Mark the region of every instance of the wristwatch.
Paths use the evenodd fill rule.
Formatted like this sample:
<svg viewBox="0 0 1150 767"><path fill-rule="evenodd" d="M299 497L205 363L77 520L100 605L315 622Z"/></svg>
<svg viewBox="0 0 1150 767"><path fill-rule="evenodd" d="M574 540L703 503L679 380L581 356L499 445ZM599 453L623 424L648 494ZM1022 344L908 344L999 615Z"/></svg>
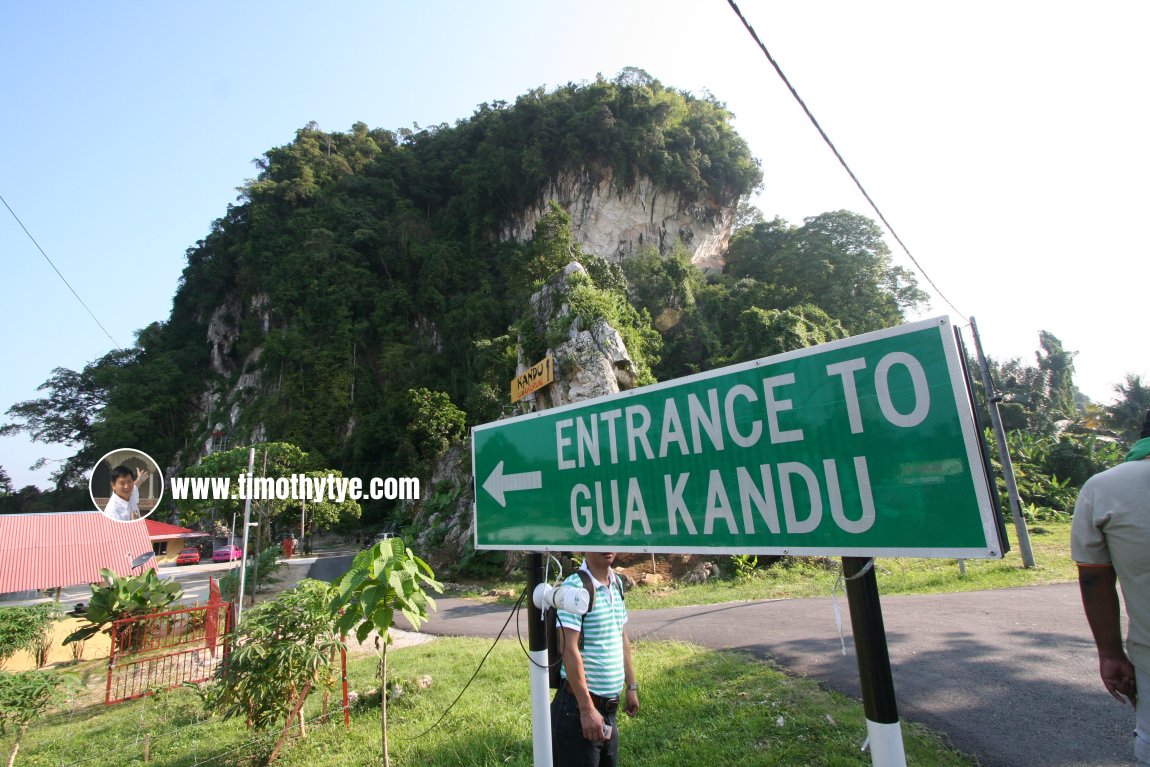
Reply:
<svg viewBox="0 0 1150 767"><path fill-rule="evenodd" d="M639 687L638 683L627 684L626 689L628 691L638 691Z"/></svg>

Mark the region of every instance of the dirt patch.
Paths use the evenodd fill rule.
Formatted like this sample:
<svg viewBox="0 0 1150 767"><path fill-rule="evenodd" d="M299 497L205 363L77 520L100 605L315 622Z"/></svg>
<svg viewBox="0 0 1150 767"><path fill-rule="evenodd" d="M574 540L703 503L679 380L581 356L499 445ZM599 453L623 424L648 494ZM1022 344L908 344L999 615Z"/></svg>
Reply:
<svg viewBox="0 0 1150 767"><path fill-rule="evenodd" d="M640 584L653 582L668 585L683 578L702 562L709 560L706 555L666 554L653 556L649 554L619 554L616 559L614 569L625 573ZM657 577L650 578L651 574ZM714 560L713 555L709 559Z"/></svg>
<svg viewBox="0 0 1150 767"><path fill-rule="evenodd" d="M435 640L435 636L417 632L411 632L393 628L388 631L392 641L389 650L399 649L429 642ZM361 645L354 637L349 637L346 643L348 655L354 657L378 654L377 641L379 637L378 632L372 631Z"/></svg>

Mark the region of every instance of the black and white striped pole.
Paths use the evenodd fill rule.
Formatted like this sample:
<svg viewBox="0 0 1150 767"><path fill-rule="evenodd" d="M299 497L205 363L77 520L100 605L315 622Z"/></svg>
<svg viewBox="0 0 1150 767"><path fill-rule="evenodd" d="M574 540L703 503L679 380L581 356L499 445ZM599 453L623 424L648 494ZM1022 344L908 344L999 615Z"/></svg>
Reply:
<svg viewBox="0 0 1150 767"><path fill-rule="evenodd" d="M527 562L528 606L528 642L530 662L530 686L532 706L533 767L552 767L552 739L550 715L550 698L547 645L543 612L533 597L536 588L545 581L544 554L537 552L529 552Z"/></svg>
<svg viewBox="0 0 1150 767"><path fill-rule="evenodd" d="M872 559L863 557L843 557L843 572L846 588L866 719L869 748L873 767L906 767L905 749L898 714L885 631Z"/></svg>

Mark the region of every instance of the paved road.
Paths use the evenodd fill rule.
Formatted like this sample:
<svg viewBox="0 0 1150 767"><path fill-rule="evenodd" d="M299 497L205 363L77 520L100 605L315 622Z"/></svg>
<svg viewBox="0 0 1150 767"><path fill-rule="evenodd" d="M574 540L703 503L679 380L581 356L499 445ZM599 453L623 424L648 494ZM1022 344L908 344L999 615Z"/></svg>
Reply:
<svg viewBox="0 0 1150 767"><path fill-rule="evenodd" d="M1111 767L1130 764L1132 711L1112 701L1098 679L1093 645L1074 584L938 595L882 597L882 607L901 719L920 722L948 735L954 747L977 758L983 767ZM787 671L823 681L829 687L856 698L861 697L845 598L839 597L848 655L843 656L831 598L783 600L632 612L631 638L684 640L713 648L744 651L773 661ZM506 618L508 608L461 599L439 599L439 610L421 630L431 634L495 636Z"/></svg>

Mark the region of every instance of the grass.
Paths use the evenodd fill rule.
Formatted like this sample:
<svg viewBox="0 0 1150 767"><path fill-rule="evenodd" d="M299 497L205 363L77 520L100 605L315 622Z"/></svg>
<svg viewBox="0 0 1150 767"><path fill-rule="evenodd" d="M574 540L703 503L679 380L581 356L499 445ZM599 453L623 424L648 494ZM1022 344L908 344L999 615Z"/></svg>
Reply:
<svg viewBox="0 0 1150 767"><path fill-rule="evenodd" d="M1069 554L1070 522L1061 520L1030 525L1030 540L1036 567L1024 568L1013 524L1007 527L1012 548L1002 560L965 560L963 572L955 559L883 558L876 560L876 575L880 595L942 593L1015 587L1074 581L1077 577L1075 565ZM638 585L627 592L627 609L649 609L746 601L831 595L838 577L841 559L788 557L768 568L758 568L751 577L729 577L700 584L673 583L650 587ZM519 594L526 583L508 580L490 584L458 595L482 597L488 591ZM497 601L512 604L516 597L500 596Z"/></svg>
<svg viewBox="0 0 1150 767"><path fill-rule="evenodd" d="M668 642L635 642L635 661L643 686L643 710L637 719L621 718L622 756L626 764L644 767L681 764L685 752L695 764L869 766L869 756L858 749L866 733L861 705L806 680L792 678L751 657ZM501 641L472 687L442 723L436 723L476 667L490 642L474 639L443 639L389 653L390 679L399 681L405 693L389 705L392 764L430 767L531 764L531 728L525 657L514 639ZM104 664L89 661L72 669L89 676L92 691L77 703L36 723L29 732L15 764L31 767L77 767L143 764L146 743L151 766L261 765L280 731L252 733L241 722L207 717L193 692L180 689L154 698L107 707L101 705ZM1044 522L1029 529L1037 567L1024 569L1012 526L1008 531L1014 549L1002 560L967 560L963 574L953 559L881 559L875 562L880 594L918 594L1001 588L1071 581L1077 576L1069 554L1069 522ZM629 609L830 595L838 574L838 560L791 558L742 578L729 578L698 585L635 587L627 596ZM339 723L309 724L309 738L295 742L275 764L314 767L380 764L378 692L374 658L350 660L351 687L363 696L353 711L350 735ZM949 766L975 764L947 748L938 736L922 727L903 722L908 764ZM524 582L489 583L464 595L480 595L493 588L518 595ZM320 715L317 695L304 712L309 721ZM0 737L0 754L7 755L12 740ZM418 681L430 674L431 686L423 690Z"/></svg>
<svg viewBox="0 0 1150 767"><path fill-rule="evenodd" d="M869 755L859 751L866 732L861 705L809 681L790 677L751 657L671 642L636 642L634 657L643 684L640 716L620 721L622 761L634 767L678 767L687 753L694 764L719 765L862 767L871 764ZM526 658L515 640L501 640L471 687L442 722L436 722L462 688L491 644L483 639L448 638L389 652L389 681L398 681L404 693L388 704L391 761L396 767L529 766L533 762ZM105 707L101 704L73 707L45 718L30 730L16 763L28 767L143 764L144 742L149 741L149 766L262 765L279 730L262 735L245 730L242 721L206 718L193 692L177 690L152 699ZM308 738L294 741L275 764L287 767L338 767L381 764L379 709L374 657L350 661L351 687L362 695L353 708L350 733L344 731L341 716L326 724L310 723ZM952 751L927 729L903 723L909 765L966 767L975 763ZM318 699L305 709L309 719L319 716ZM429 676L428 688L419 684Z"/></svg>

